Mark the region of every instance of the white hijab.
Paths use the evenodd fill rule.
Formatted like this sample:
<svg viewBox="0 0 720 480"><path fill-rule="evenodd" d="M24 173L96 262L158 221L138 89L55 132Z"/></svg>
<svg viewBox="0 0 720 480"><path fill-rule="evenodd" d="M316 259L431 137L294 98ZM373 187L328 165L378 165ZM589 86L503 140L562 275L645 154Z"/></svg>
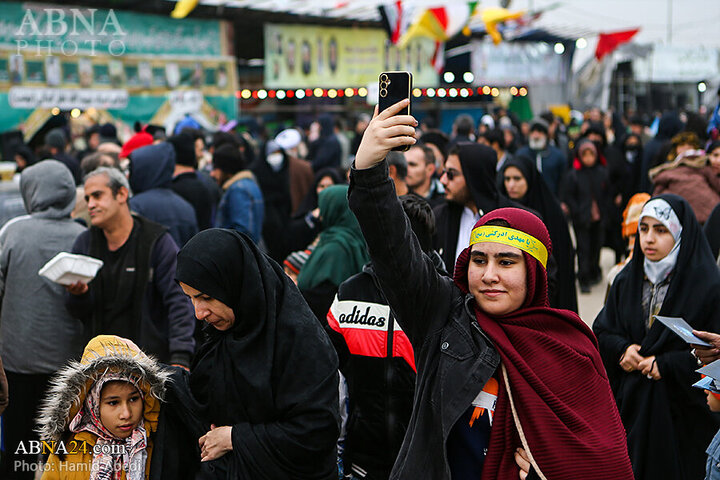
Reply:
<svg viewBox="0 0 720 480"><path fill-rule="evenodd" d="M647 217L653 218L661 222L670 232L674 238L675 244L669 253L662 259L658 261L652 261L645 257L644 260L644 272L653 285L655 285L664 280L672 271L676 264L679 253L681 241L682 226L676 214L669 203L659 197L648 201L644 206L641 213L640 218Z"/></svg>

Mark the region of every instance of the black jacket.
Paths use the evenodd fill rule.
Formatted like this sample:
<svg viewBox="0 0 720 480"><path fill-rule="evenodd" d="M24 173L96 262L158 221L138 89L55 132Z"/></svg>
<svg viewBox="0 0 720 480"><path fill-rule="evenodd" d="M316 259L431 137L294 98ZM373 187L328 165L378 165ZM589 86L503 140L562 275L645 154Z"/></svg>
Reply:
<svg viewBox="0 0 720 480"><path fill-rule="evenodd" d="M174 280L176 265L177 248L165 227L138 216L134 216L138 235L133 267L132 316L134 320L131 339L146 352L154 355L162 362L189 365L195 345L193 337L196 321L191 303ZM116 332L107 331L103 324L103 294L102 275L98 275L90 284L88 292L79 296L66 293L66 307L70 314L84 322L86 340L100 334L112 334ZM104 259L107 250L106 241L101 230L95 226L78 235L71 252Z"/></svg>
<svg viewBox="0 0 720 480"><path fill-rule="evenodd" d="M381 289L372 264L367 264L362 271L342 283L328 315L328 332L337 350L340 361L340 369L347 381L349 401L349 411L343 459L346 472L352 471L353 464L360 466L370 477L387 478L401 446L412 410L416 373L412 347L393 314ZM439 269L443 268L440 257L434 253L434 258Z"/></svg>
<svg viewBox="0 0 720 480"><path fill-rule="evenodd" d="M207 185L201 178L199 172L186 172L178 175L173 178L170 188L181 197L191 204L195 212L199 231L212 227L216 207L218 202L213 199L213 195Z"/></svg>
<svg viewBox="0 0 720 480"><path fill-rule="evenodd" d="M414 406L406 434L390 478L395 479L411 479L424 478L436 480L450 479L450 472L447 459L446 442L451 429L495 371L500 361L499 355L486 335L481 330L472 312L473 295L463 295L451 279L438 273L432 260L423 253L398 200L388 176L387 162L366 170L352 170L349 197L350 206L361 226L379 282L397 319L413 346L417 372Z"/></svg>
<svg viewBox="0 0 720 480"><path fill-rule="evenodd" d="M338 353L341 371L346 378L349 398L347 428L343 458L345 470L350 472L354 463L366 471L372 478L388 476L403 440L412 409L415 375L413 353L407 338L389 308L371 264L367 264L361 273L355 275L342 283L328 315L328 332ZM368 321L368 317L376 317L377 321Z"/></svg>
<svg viewBox="0 0 720 480"><path fill-rule="evenodd" d="M434 241L434 246L440 254L449 271L452 272L454 268L456 248L459 234L460 222L464 207L459 204L445 201L432 209L436 220L436 233Z"/></svg>
<svg viewBox="0 0 720 480"><path fill-rule="evenodd" d="M592 203L594 199L597 204L601 215L600 220L604 226L610 217L609 208L612 201L607 169L600 164L589 168L571 169L564 178L561 189L561 200L568 205L574 227L588 228L592 222Z"/></svg>

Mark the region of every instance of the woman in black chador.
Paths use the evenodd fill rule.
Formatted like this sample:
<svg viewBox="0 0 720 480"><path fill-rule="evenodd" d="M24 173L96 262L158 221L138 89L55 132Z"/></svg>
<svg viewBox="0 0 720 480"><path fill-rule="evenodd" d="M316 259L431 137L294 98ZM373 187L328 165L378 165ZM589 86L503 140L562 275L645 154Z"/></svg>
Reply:
<svg viewBox="0 0 720 480"><path fill-rule="evenodd" d="M687 343L657 320L653 316L683 317L695 330L720 332L720 274L703 233L689 204L679 196L667 194L652 198L643 207L632 259L618 275L611 287L606 305L595 320L593 328L598 338L600 350L627 434L628 448L636 480L664 479L679 480L704 478L706 456L705 451L719 425L708 409L703 391L690 386L701 377L695 371L698 365Z"/></svg>
<svg viewBox="0 0 720 480"><path fill-rule="evenodd" d="M556 281L555 287L550 296L550 307L570 310L577 312L578 308L575 284L575 252L571 239L567 222L564 214L558 201L547 185L541 174L534 165L529 157L520 155L508 160L502 165L501 172L500 193L538 213L547 227L552 241L553 255L557 266ZM520 177L520 181L512 183L516 176ZM520 184L520 188L515 188L516 184ZM524 190L522 184L524 180Z"/></svg>
<svg viewBox="0 0 720 480"><path fill-rule="evenodd" d="M190 374L175 378L166 409L175 419L165 423L178 431L174 438L184 449L163 448L168 458L163 467L178 470L176 478L188 478L188 471L200 468L200 478L246 479L337 479L336 441L339 434L337 357L328 337L292 282L280 266L259 251L249 238L232 230L208 229L193 237L178 254L176 280L193 302L197 318L207 323L204 328L206 339L197 352ZM190 444L177 438L184 437L194 442L189 452ZM163 471L163 478L173 478Z"/></svg>

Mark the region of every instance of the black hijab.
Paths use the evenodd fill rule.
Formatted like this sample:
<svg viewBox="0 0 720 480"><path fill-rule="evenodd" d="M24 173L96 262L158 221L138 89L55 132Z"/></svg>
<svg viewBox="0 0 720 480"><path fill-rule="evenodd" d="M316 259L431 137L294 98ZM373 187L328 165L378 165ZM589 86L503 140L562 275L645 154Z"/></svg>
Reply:
<svg viewBox="0 0 720 480"><path fill-rule="evenodd" d="M500 192L496 184L496 172L497 156L495 151L490 147L482 144L464 142L457 144L458 156L466 183L477 208L487 213L498 208L509 207L522 207L508 198Z"/></svg>
<svg viewBox="0 0 720 480"><path fill-rule="evenodd" d="M550 302L551 307L571 310L577 312L578 308L575 284L575 251L571 239L567 222L559 203L530 158L521 155L510 159L505 162L501 170L501 178L509 167L516 167L527 181L528 189L524 197L518 201L524 206L538 212L549 232L552 241L553 255L557 265L557 284ZM507 196L507 191L503 181L500 187L501 194Z"/></svg>
<svg viewBox="0 0 720 480"><path fill-rule="evenodd" d="M704 392L690 386L701 377L695 372L698 367L688 344L656 320L647 331L642 306L642 293L645 276L643 267L644 257L638 240L635 245L632 259L620 273L612 285L606 304L593 325L622 419L627 431L629 452L637 480L656 478L703 478L705 467L705 450L719 425L706 406ZM684 318L694 329L720 332L720 274L703 233L689 204L679 196L666 194L653 198L662 198L672 207L682 225L680 252L659 315ZM621 356L630 344L641 344L640 355L647 357L655 355L662 379L658 381L648 379L637 371L627 373L618 366Z"/></svg>
<svg viewBox="0 0 720 480"><path fill-rule="evenodd" d="M203 421L217 425L232 425L234 451L226 455L227 478L331 478L336 471L335 444L338 435L337 358L329 339L292 282L279 265L260 252L249 238L233 230L211 229L201 232L190 240L178 254L176 280L218 300L232 308L236 321L229 330L220 331L206 325L208 337L197 353L190 377L190 388L196 403L195 410Z"/></svg>

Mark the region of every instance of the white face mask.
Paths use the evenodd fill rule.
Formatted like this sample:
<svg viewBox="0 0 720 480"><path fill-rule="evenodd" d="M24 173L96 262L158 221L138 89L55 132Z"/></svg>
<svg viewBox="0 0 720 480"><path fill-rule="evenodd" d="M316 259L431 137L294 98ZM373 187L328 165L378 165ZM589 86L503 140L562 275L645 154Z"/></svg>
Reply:
<svg viewBox="0 0 720 480"><path fill-rule="evenodd" d="M278 171L280 168L284 159L282 153L276 152L267 156L266 160L273 170Z"/></svg>
<svg viewBox="0 0 720 480"><path fill-rule="evenodd" d="M546 146L547 141L545 137L530 137L528 140L530 149L535 150L544 150Z"/></svg>

